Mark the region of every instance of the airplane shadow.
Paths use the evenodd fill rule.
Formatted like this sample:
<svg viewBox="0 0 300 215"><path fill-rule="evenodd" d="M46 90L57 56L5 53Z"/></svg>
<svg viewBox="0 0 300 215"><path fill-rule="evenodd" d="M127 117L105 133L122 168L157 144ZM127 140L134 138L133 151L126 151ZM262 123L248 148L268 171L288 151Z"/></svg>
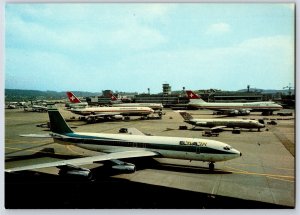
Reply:
<svg viewBox="0 0 300 215"><path fill-rule="evenodd" d="M201 167L188 165L172 164L166 163L162 163L152 158L146 158L140 158L122 159L123 161L135 164L137 170L152 169L167 171L173 172L177 172L197 174L233 174L230 172L221 170L216 168L213 172L207 167ZM46 148L38 152L30 155L13 156L5 158L5 162L9 162L20 161L30 160L40 158L52 158L65 160L66 159L73 159L78 158L81 156L71 155L67 155L55 154L53 148ZM95 177L111 176L115 175L120 174L120 171L115 170L111 168L112 162L108 161L101 162L103 165L93 169L92 170Z"/></svg>
<svg viewBox="0 0 300 215"><path fill-rule="evenodd" d="M133 163L134 163L137 169L137 170L152 169L167 171L174 172L188 173L197 174L232 174L231 172L225 171L215 168L214 172L210 170L209 169L207 164L207 167L203 167L190 165L174 164L170 163L163 163L158 161L153 158L149 158L145 157L147 158L137 158L127 159L126 162Z"/></svg>
<svg viewBox="0 0 300 215"><path fill-rule="evenodd" d="M255 201L249 201L241 199L185 190L169 187L147 184L139 182L135 182L125 179L109 177L102 177L94 181L86 181L73 178L65 178L60 176L30 171L25 171L16 173L5 173L5 208L8 209L221 209L286 209L290 207Z"/></svg>

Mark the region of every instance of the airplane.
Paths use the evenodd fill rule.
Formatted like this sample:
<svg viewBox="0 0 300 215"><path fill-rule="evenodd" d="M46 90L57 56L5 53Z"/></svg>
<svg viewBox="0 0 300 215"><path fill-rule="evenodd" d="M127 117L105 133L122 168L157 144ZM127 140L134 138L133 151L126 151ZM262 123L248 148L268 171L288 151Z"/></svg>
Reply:
<svg viewBox="0 0 300 215"><path fill-rule="evenodd" d="M118 98L111 93L109 93L109 97L111 98L111 104L114 104L125 103L123 102L128 103L132 101L131 98L124 97L120 98Z"/></svg>
<svg viewBox="0 0 300 215"><path fill-rule="evenodd" d="M7 109L16 109L17 108L17 104L19 103L15 102L11 102L7 105Z"/></svg>
<svg viewBox="0 0 300 215"><path fill-rule="evenodd" d="M183 118L184 118L184 122L185 122L192 125L202 127L208 127L212 129L210 130L217 130L227 128L243 128L250 129L257 128L259 132L261 130L260 129L265 127L265 125L256 120L236 119L197 119L193 118L190 114L184 111L178 111Z"/></svg>
<svg viewBox="0 0 300 215"><path fill-rule="evenodd" d="M24 111L31 112L47 112L47 108L46 106L36 105L30 105L32 106L28 106L24 107Z"/></svg>
<svg viewBox="0 0 300 215"><path fill-rule="evenodd" d="M170 158L188 160L194 160L208 162L210 171L214 170L214 163L233 159L242 156L242 153L223 142L212 140L196 138L177 137L149 136L145 135L141 132L134 134L115 134L101 133L79 132L74 132L68 125L60 113L55 105L48 105L48 113L50 121L50 125L51 133L47 135L41 134L31 134L19 135L25 137L48 138L53 138L54 142L65 145L71 144L75 146L99 152L106 153L92 156L44 163L5 169L6 172L12 172L37 169L42 168L55 167L60 168L59 175L82 176L91 179L92 174L90 169L79 167L82 165L95 163L103 161L110 161L115 164L111 168L125 171L132 174L136 169L134 164L121 161L120 159L144 157Z"/></svg>
<svg viewBox="0 0 300 215"><path fill-rule="evenodd" d="M84 108L88 107L88 103L87 102L83 102L79 99L71 92L66 92L67 96L68 96L69 100L71 103L66 103L66 107L69 108Z"/></svg>
<svg viewBox="0 0 300 215"><path fill-rule="evenodd" d="M26 106L26 102L9 102L7 106L7 109L14 109L24 107Z"/></svg>
<svg viewBox="0 0 300 215"><path fill-rule="evenodd" d="M85 108L81 108L75 109L71 108L70 111L76 114L83 116L89 121L94 121L97 119L123 119L123 117L129 118L129 116L143 116L145 117L155 112L154 111L154 110L148 107L89 107Z"/></svg>
<svg viewBox="0 0 300 215"><path fill-rule="evenodd" d="M161 111L163 107L162 103L129 103L115 102L119 100L112 94L110 94L111 99L112 103L112 106L115 107L147 107L151 108L156 111Z"/></svg>
<svg viewBox="0 0 300 215"><path fill-rule="evenodd" d="M253 102L249 102L241 103L243 102L235 103L217 103L206 102L200 98L200 97L190 90L187 90L186 92L190 101L188 104L193 107L214 110L226 115L249 115L251 111L262 112L262 115L272 115L274 110L275 111L282 109L282 106L272 101Z"/></svg>

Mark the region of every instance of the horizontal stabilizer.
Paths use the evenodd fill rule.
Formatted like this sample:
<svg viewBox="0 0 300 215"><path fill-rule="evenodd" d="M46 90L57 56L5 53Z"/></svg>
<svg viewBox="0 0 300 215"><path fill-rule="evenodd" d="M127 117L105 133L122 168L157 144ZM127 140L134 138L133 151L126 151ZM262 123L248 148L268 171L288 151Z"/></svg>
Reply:
<svg viewBox="0 0 300 215"><path fill-rule="evenodd" d="M25 137L40 138L51 138L53 137L49 134L21 134L18 136Z"/></svg>

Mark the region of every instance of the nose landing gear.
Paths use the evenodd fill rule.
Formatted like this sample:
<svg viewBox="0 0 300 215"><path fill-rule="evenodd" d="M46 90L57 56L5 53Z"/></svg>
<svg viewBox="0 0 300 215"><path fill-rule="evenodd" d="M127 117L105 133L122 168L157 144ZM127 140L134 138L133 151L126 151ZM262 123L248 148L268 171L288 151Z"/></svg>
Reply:
<svg viewBox="0 0 300 215"><path fill-rule="evenodd" d="M214 170L214 162L210 162L209 165L209 170L212 171Z"/></svg>

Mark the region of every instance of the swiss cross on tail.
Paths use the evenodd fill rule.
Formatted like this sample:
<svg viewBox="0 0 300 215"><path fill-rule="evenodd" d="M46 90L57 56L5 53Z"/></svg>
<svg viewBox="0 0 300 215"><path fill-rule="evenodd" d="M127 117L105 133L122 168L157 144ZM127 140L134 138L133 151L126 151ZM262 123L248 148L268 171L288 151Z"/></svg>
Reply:
<svg viewBox="0 0 300 215"><path fill-rule="evenodd" d="M117 99L111 92L109 95L112 101L116 101Z"/></svg>
<svg viewBox="0 0 300 215"><path fill-rule="evenodd" d="M186 92L189 99L200 99L200 96L199 96L190 90L187 90Z"/></svg>
<svg viewBox="0 0 300 215"><path fill-rule="evenodd" d="M67 95L71 103L81 103L81 101L71 92L66 92Z"/></svg>

